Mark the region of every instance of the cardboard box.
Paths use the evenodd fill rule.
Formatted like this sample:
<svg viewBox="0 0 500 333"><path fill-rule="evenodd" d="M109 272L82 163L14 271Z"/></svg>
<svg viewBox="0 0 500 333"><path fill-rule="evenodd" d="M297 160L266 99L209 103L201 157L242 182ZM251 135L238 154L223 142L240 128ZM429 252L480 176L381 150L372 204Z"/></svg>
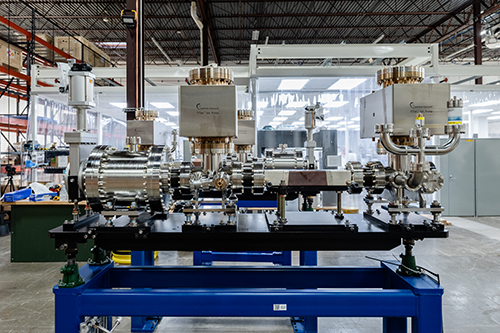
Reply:
<svg viewBox="0 0 500 333"><path fill-rule="evenodd" d="M51 161L50 166L53 167L63 168L67 167L69 161L68 158L70 156L65 155L63 156L56 156L56 157L51 159Z"/></svg>
<svg viewBox="0 0 500 333"><path fill-rule="evenodd" d="M12 165L10 166L16 165L20 165L20 156L18 155L14 155L16 156L4 156L1 160L1 162L0 162L2 166L7 165Z"/></svg>
<svg viewBox="0 0 500 333"><path fill-rule="evenodd" d="M55 39L55 46L63 51L68 53L72 56L81 61L82 49L83 45L85 45L84 54L84 61L89 64L93 67L111 67L110 60L110 56L107 54L96 45L85 38L81 36L77 36L74 38L66 36L56 36ZM59 55L55 54L57 61L66 61Z"/></svg>
<svg viewBox="0 0 500 333"><path fill-rule="evenodd" d="M19 72L23 69L22 65L23 61L22 56L22 50L14 45L7 43L0 39L0 63L2 66L9 67L14 70Z"/></svg>
<svg viewBox="0 0 500 333"><path fill-rule="evenodd" d="M82 48L83 50L83 61L94 67L94 55L90 48L90 44L93 44L85 38L81 36L72 37L66 36L55 36L55 46L75 58L82 61ZM67 61L61 56L56 54L56 61Z"/></svg>
<svg viewBox="0 0 500 333"><path fill-rule="evenodd" d="M54 53L52 49L50 49L43 45L37 42L35 42L35 53L40 56L48 59L49 60L53 60L54 58ZM54 42L53 37L47 34L36 34L36 37L43 39L43 40L52 45L54 45Z"/></svg>

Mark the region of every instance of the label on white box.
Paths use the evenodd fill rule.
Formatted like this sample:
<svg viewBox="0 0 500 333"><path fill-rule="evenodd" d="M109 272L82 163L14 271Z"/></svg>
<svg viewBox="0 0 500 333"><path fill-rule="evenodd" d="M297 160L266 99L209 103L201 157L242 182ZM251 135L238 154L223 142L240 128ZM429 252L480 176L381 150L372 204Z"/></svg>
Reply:
<svg viewBox="0 0 500 333"><path fill-rule="evenodd" d="M287 311L287 304L273 304L273 311Z"/></svg>

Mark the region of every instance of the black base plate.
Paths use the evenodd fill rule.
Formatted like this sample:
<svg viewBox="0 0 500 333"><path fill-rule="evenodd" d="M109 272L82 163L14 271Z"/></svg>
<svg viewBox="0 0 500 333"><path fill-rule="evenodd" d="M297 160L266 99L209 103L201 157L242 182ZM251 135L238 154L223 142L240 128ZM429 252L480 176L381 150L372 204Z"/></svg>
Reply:
<svg viewBox="0 0 500 333"><path fill-rule="evenodd" d="M203 225L196 230L191 226L184 226L184 214L173 214L159 218L154 216L146 222L148 227L143 224L136 227L123 227L85 226L73 231L64 231L62 226L49 231L50 236L56 240L56 247L65 244L85 243L90 238L94 239L96 245L107 250L123 250L146 251L157 250L170 251L174 250L185 251L209 250L216 251L249 251L298 250L303 251L326 250L390 250L400 245L403 239L448 238L448 231L442 226L433 228L429 221L416 214L410 214L402 225L388 225L388 216L364 216L360 214L347 215L341 220L326 212L287 212L288 223L277 230L273 224L275 216L263 214L239 214L237 226L218 225L223 215L218 213L203 215L203 224L210 227L210 231L203 231Z"/></svg>

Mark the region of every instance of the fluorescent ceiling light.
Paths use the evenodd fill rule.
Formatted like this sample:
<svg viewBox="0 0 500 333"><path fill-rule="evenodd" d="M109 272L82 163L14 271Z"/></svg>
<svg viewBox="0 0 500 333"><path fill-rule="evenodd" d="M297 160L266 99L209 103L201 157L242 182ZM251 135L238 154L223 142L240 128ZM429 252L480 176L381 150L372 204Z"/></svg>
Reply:
<svg viewBox="0 0 500 333"><path fill-rule="evenodd" d="M125 103L109 103L112 105L123 109L127 107L127 104Z"/></svg>
<svg viewBox="0 0 500 333"><path fill-rule="evenodd" d="M307 104L307 102L303 101L294 101L296 102L291 102L287 104L287 107L292 108L297 107L297 108L306 106Z"/></svg>
<svg viewBox="0 0 500 333"><path fill-rule="evenodd" d="M297 121L295 122L293 122L292 125L301 125L305 123L298 121Z"/></svg>
<svg viewBox="0 0 500 333"><path fill-rule="evenodd" d="M332 101L330 102L323 106L329 108L334 108L343 106L349 103L348 101Z"/></svg>
<svg viewBox="0 0 500 333"><path fill-rule="evenodd" d="M354 124L354 121L348 121L347 124L349 125ZM359 125L354 125L357 126Z"/></svg>
<svg viewBox="0 0 500 333"><path fill-rule="evenodd" d="M276 122L282 122L288 119L288 117L276 117L271 121Z"/></svg>
<svg viewBox="0 0 500 333"><path fill-rule="evenodd" d="M352 89L357 86L366 81L366 79L340 79L327 89L330 90L348 90Z"/></svg>
<svg viewBox="0 0 500 333"><path fill-rule="evenodd" d="M477 109L479 110L474 110L473 109L472 114L477 114L488 113L494 110L492 109Z"/></svg>
<svg viewBox="0 0 500 333"><path fill-rule="evenodd" d="M345 127L341 127L337 128L337 131L345 131L346 130Z"/></svg>
<svg viewBox="0 0 500 333"><path fill-rule="evenodd" d="M175 116L173 117L178 116L179 116L179 111L167 111L167 113L171 116Z"/></svg>
<svg viewBox="0 0 500 333"><path fill-rule="evenodd" d="M273 126L277 126L281 124L281 122L270 122L269 125Z"/></svg>
<svg viewBox="0 0 500 333"><path fill-rule="evenodd" d="M279 116L290 116L296 113L296 110L283 110L278 113Z"/></svg>
<svg viewBox="0 0 500 333"><path fill-rule="evenodd" d="M278 88L278 90L301 90L304 86L309 80L310 79L286 79L282 80Z"/></svg>
<svg viewBox="0 0 500 333"><path fill-rule="evenodd" d="M343 118L344 117L336 116L331 116L333 117L329 117L324 120L329 121L333 121L342 120Z"/></svg>
<svg viewBox="0 0 500 333"><path fill-rule="evenodd" d="M347 124L346 121L342 121L337 123L339 125L346 125Z"/></svg>
<svg viewBox="0 0 500 333"><path fill-rule="evenodd" d="M257 116L259 117L263 115L264 111L257 111Z"/></svg>
<svg viewBox="0 0 500 333"><path fill-rule="evenodd" d="M165 108L174 108L174 107L171 103L165 102L153 102L155 103L150 103L154 106L158 108L164 109Z"/></svg>
<svg viewBox="0 0 500 333"><path fill-rule="evenodd" d="M258 30L254 30L252 33L252 39L253 41L257 41L259 39L260 31Z"/></svg>
<svg viewBox="0 0 500 333"><path fill-rule="evenodd" d="M359 129L359 125L355 125L355 124L347 126L347 127L351 129L355 129L355 128Z"/></svg>
<svg viewBox="0 0 500 333"><path fill-rule="evenodd" d="M303 117L299 118L299 121L304 121L304 119L306 118Z"/></svg>
<svg viewBox="0 0 500 333"><path fill-rule="evenodd" d="M494 100L490 101L488 101L472 104L468 106L475 107L490 106L498 104L500 104L500 100Z"/></svg>
<svg viewBox="0 0 500 333"><path fill-rule="evenodd" d="M496 120L500 119L500 116L490 116L492 117L487 117L488 120Z"/></svg>
<svg viewBox="0 0 500 333"><path fill-rule="evenodd" d="M496 112L492 112L492 114L500 114L500 111L494 111Z"/></svg>
<svg viewBox="0 0 500 333"><path fill-rule="evenodd" d="M360 117L358 116L359 117L352 118L351 121L360 121Z"/></svg>

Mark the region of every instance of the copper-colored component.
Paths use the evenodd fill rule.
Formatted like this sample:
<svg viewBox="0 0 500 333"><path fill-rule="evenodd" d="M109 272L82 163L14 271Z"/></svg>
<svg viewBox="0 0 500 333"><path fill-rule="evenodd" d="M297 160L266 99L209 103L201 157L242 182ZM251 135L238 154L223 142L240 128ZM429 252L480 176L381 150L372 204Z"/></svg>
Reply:
<svg viewBox="0 0 500 333"><path fill-rule="evenodd" d="M251 153L253 149L253 145L235 145L235 153Z"/></svg>
<svg viewBox="0 0 500 333"><path fill-rule="evenodd" d="M190 77L189 82L193 85L228 85L233 84L234 80L232 70L225 67L217 67L207 66L190 70Z"/></svg>
<svg viewBox="0 0 500 333"><path fill-rule="evenodd" d="M216 138L208 137L202 137L198 138L193 138L191 142L191 147L192 153L196 155L203 154L229 154L233 153L234 149L234 145L231 138L225 137L214 137Z"/></svg>
<svg viewBox="0 0 500 333"><path fill-rule="evenodd" d="M385 88L393 84L411 84L418 83L422 82L425 76L424 68L420 66L396 66L394 67L384 68L377 71L377 83Z"/></svg>
<svg viewBox="0 0 500 333"><path fill-rule="evenodd" d="M241 120L252 120L253 118L253 110L249 110L242 109L238 110L238 119Z"/></svg>
<svg viewBox="0 0 500 333"><path fill-rule="evenodd" d="M391 137L393 141L393 142L399 145L413 146L414 144L414 139L407 136L393 136Z"/></svg>
<svg viewBox="0 0 500 333"><path fill-rule="evenodd" d="M216 189L220 190L226 187L226 181L224 179L220 178L219 178L217 179L216 179L214 183L215 183L215 185Z"/></svg>

